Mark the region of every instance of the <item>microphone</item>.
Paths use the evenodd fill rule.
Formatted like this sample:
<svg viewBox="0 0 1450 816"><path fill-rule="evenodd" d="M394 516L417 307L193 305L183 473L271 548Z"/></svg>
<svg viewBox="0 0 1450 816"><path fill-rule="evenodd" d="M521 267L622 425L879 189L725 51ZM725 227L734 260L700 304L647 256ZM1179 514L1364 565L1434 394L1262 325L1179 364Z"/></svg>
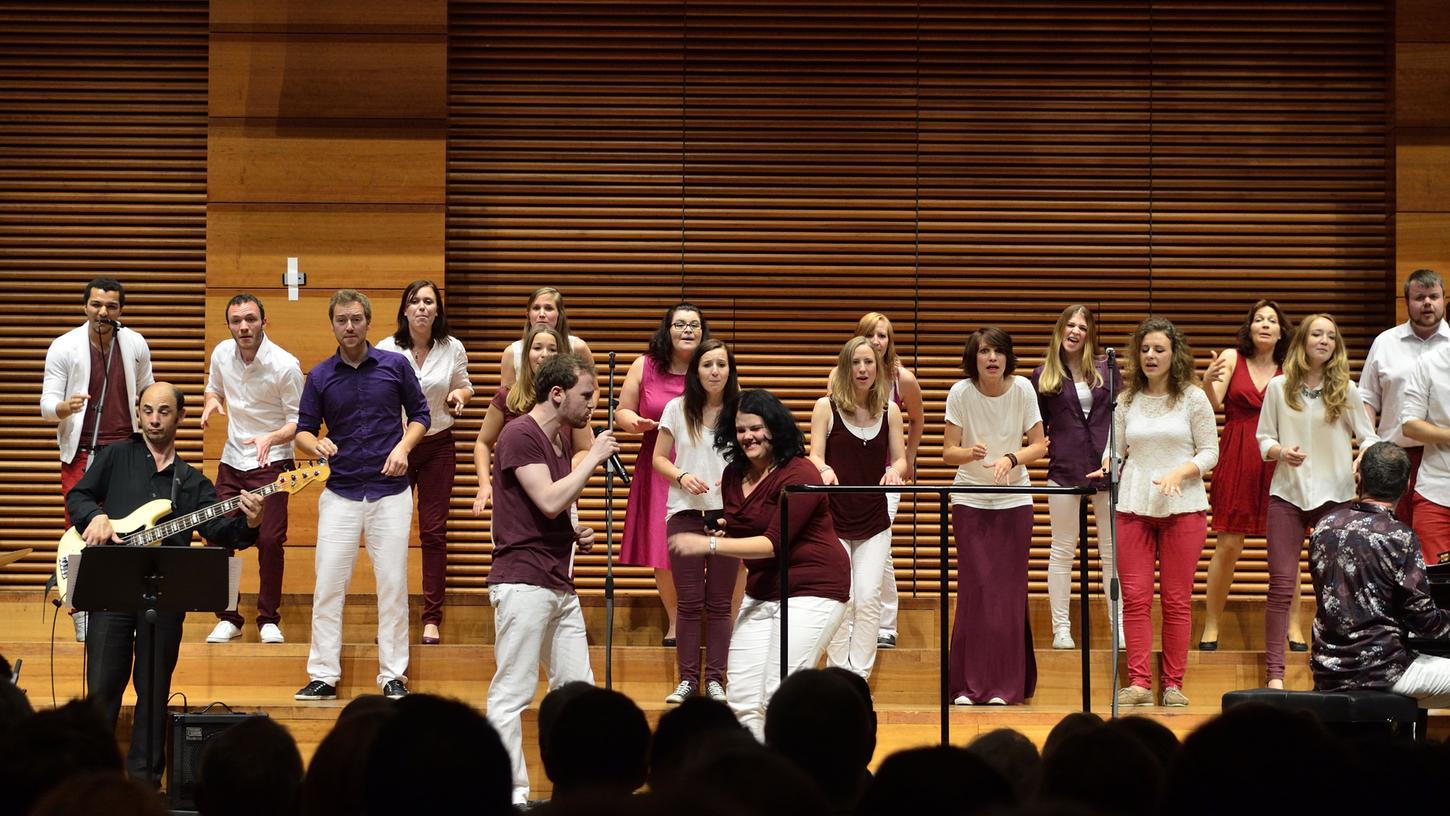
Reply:
<svg viewBox="0 0 1450 816"><path fill-rule="evenodd" d="M98 318L99 322L110 324L116 329L120 329L127 328L119 321L114 319L101 317L103 318Z"/></svg>
<svg viewBox="0 0 1450 816"><path fill-rule="evenodd" d="M1105 350L1106 355L1109 360L1114 360L1116 357L1116 352L1115 348L1111 347L1107 347Z"/></svg>
<svg viewBox="0 0 1450 816"><path fill-rule="evenodd" d="M629 487L631 479L618 454L616 453L610 455L606 462L606 470L612 472L616 477L620 479L621 484ZM602 426L596 426L595 431L596 435L602 434L607 429Z"/></svg>

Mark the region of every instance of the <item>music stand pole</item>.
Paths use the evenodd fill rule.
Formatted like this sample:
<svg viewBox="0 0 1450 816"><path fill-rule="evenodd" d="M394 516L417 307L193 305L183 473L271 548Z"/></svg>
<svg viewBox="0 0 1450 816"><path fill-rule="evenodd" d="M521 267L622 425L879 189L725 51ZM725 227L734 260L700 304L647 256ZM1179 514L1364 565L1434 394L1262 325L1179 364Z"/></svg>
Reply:
<svg viewBox="0 0 1450 816"><path fill-rule="evenodd" d="M1108 515L1108 525L1113 543L1112 554L1104 568L1107 573L1108 603L1112 665L1111 702L1111 717L1115 719L1119 716L1117 693L1119 681L1119 654L1121 647L1119 633L1122 628L1120 595L1121 590L1116 567L1119 542L1116 520L1119 488L1119 471L1121 464L1117 451L1115 424L1119 378L1115 349L1109 347L1107 351L1109 409L1108 416L1108 444L1109 458L1107 476L1110 501L1110 511ZM1099 518L1098 523L1101 530L1102 522Z"/></svg>
<svg viewBox="0 0 1450 816"><path fill-rule="evenodd" d="M604 591L606 619L605 628L605 689L612 689L612 648L614 621L613 531L614 491L614 471L607 460L605 466L605 481L606 571ZM608 431L614 432L616 403L615 395L616 354L613 350L608 353L609 369L609 379L607 395L608 417Z"/></svg>

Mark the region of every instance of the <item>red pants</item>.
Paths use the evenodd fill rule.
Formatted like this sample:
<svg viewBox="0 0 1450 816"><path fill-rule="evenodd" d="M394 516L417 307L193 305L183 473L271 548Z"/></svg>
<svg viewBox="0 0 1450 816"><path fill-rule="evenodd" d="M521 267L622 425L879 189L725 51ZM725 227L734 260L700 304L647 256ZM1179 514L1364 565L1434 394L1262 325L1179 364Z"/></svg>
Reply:
<svg viewBox="0 0 1450 816"><path fill-rule="evenodd" d="M1417 499L1416 488L1418 472L1423 458L1424 450L1423 446L1415 446L1404 449L1410 460L1409 480L1405 492L1395 507L1395 514L1397 519L1405 524L1414 528L1414 515L1417 509ZM1426 563L1436 563L1431 560L1427 549L1426 554Z"/></svg>
<svg viewBox="0 0 1450 816"><path fill-rule="evenodd" d="M1119 512L1117 516L1118 571L1123 597L1122 619L1126 643L1130 685L1152 689L1150 658L1153 642L1151 615L1153 597L1155 562L1158 568L1162 627L1161 687L1182 688L1191 628L1191 601L1195 571L1206 542L1207 522L1205 512L1182 513L1159 518Z"/></svg>
<svg viewBox="0 0 1450 816"><path fill-rule="evenodd" d="M89 458L89 452L83 448L78 450L72 462L68 463L62 462L60 475L63 504L63 510L67 527L72 525L68 510L64 503L65 497L85 473L86 465Z"/></svg>
<svg viewBox="0 0 1450 816"><path fill-rule="evenodd" d="M450 500L456 469L456 452L453 435L450 429L424 438L410 453L408 474L415 488L418 512L421 553L423 606L422 624L441 624L446 574L446 529Z"/></svg>
<svg viewBox="0 0 1450 816"><path fill-rule="evenodd" d="M1414 513L1413 529L1419 538L1426 565L1432 565L1450 561L1450 508L1431 501L1417 493L1413 495Z"/></svg>
<svg viewBox="0 0 1450 816"><path fill-rule="evenodd" d="M258 612L256 620L258 626L280 623L279 608L284 567L284 547L287 535L289 494L284 491L277 491L263 500L263 516L255 545L258 556L260 579L257 606ZM218 475L215 485L219 502L234 497L244 490L253 490L274 482L280 474L294 467L292 460L282 460L248 471L240 471L224 463L218 465ZM239 611L217 612L217 617L239 627L243 626L243 618Z"/></svg>

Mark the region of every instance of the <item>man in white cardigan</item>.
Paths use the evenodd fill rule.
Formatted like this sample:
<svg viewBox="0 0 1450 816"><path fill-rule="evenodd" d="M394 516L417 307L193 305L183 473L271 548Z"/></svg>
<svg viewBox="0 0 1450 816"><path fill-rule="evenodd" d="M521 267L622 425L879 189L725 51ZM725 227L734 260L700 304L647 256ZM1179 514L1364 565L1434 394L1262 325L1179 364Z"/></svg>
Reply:
<svg viewBox="0 0 1450 816"><path fill-rule="evenodd" d="M119 324L125 301L124 287L112 278L97 278L87 283L83 299L86 323L54 339L47 352L40 405L42 416L57 423L57 438L61 462L62 496L80 479L96 449L126 439L137 430L134 407L139 393L154 381L149 348L142 335ZM101 415L97 434L97 411Z"/></svg>

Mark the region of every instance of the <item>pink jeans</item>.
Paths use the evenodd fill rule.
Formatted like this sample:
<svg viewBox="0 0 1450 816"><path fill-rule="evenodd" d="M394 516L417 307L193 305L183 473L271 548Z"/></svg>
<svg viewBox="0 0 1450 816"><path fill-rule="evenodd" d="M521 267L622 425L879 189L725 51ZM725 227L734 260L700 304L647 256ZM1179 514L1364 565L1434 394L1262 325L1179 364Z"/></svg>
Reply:
<svg viewBox="0 0 1450 816"><path fill-rule="evenodd" d="M1123 594L1122 620L1126 642L1130 685L1152 689L1150 658L1153 642L1151 615L1156 563L1160 578L1160 603L1162 611L1162 648L1161 687L1181 688L1191 632L1191 599L1195 571L1206 542L1207 523L1205 512L1180 513L1164 517L1150 517L1121 512L1117 516L1118 573Z"/></svg>

